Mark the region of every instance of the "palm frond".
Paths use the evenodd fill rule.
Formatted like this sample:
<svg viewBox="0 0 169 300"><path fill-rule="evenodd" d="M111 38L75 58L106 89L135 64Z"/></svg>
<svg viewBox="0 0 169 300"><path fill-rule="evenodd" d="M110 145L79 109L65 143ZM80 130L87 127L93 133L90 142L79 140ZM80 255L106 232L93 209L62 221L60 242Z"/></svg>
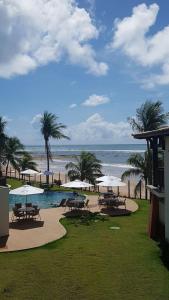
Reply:
<svg viewBox="0 0 169 300"><path fill-rule="evenodd" d="M122 181L123 180L127 178L127 177L134 176L142 176L142 171L139 169L134 168L126 170L121 176Z"/></svg>

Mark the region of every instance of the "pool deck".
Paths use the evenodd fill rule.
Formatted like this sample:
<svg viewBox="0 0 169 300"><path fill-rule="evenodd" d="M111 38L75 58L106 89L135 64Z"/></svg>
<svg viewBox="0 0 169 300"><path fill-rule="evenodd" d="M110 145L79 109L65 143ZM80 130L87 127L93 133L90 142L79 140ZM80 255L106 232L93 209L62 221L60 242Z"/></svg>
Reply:
<svg viewBox="0 0 169 300"><path fill-rule="evenodd" d="M65 218L65 213L69 211L68 208L66 209L62 207L58 208L40 209L41 220L34 221L20 222L11 222L11 211L9 214L10 225L9 236L0 239L0 252L6 252L24 250L39 247L46 244L61 238L66 234L66 230L62 224L60 223L60 219ZM112 216L129 214L134 212L139 208L135 201L127 199L126 204L126 212L123 206L117 210L113 211L104 210L100 211L100 208L97 203L98 196L88 196L89 202L89 207L91 212L101 212Z"/></svg>

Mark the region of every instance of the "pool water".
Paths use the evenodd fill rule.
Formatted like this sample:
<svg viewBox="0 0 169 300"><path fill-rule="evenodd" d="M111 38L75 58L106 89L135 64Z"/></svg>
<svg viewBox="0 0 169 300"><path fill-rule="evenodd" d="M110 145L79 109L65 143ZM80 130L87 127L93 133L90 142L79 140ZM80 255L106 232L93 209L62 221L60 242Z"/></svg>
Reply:
<svg viewBox="0 0 169 300"><path fill-rule="evenodd" d="M73 192L59 192L49 191L47 192L42 193L44 194L28 195L27 198L27 202L31 202L34 205L38 205L39 208L50 208L56 206L54 205L59 205L62 199L74 198L79 199L85 199L85 196L81 195L75 196ZM15 204L16 203L21 203L24 205L26 201L26 197L25 196L15 195L11 195L13 194L9 195L9 209L12 210L12 208Z"/></svg>

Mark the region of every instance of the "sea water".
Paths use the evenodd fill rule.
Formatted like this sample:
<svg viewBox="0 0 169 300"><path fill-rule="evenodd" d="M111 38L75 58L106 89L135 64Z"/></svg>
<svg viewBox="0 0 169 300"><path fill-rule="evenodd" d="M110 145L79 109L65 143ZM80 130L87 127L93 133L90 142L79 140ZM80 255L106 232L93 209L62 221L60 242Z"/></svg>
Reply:
<svg viewBox="0 0 169 300"><path fill-rule="evenodd" d="M146 149L146 144L110 144L108 145L59 145L51 146L51 150L53 155L53 161L51 164L51 170L55 172L65 172L65 165L69 162L74 160L74 155L80 155L81 151L88 151L94 153L99 160L101 160L102 168L102 172L107 175L121 176L122 173L127 169L131 167L127 162L130 155L134 153L139 153L143 155ZM35 160L38 164L39 170L44 171L46 168L46 164L44 146L26 146L26 150L30 152L34 156Z"/></svg>

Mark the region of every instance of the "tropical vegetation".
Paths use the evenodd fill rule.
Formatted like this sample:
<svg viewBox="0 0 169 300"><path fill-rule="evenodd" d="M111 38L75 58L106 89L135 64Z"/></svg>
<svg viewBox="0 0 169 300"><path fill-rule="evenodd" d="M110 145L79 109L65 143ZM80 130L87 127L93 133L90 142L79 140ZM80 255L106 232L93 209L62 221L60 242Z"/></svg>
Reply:
<svg viewBox="0 0 169 300"><path fill-rule="evenodd" d="M151 160L147 151L146 151L144 155L144 156L138 153L136 154L131 154L127 161L128 164L132 166L132 168L130 168L123 173L121 177L123 181L126 177L134 176L139 179L137 185L136 183L135 191L136 193L141 190L141 186L144 180L145 185L149 184L148 183L149 170L148 169L148 163L146 162L151 161ZM147 190L145 187L145 199L147 199Z"/></svg>
<svg viewBox="0 0 169 300"><path fill-rule="evenodd" d="M158 101L154 102L148 100L140 106L136 111L136 117L132 117L128 119L132 127L133 131L138 132L143 132L148 131L155 130L162 126L166 125L169 117L169 113L164 113L164 110L162 102Z"/></svg>
<svg viewBox="0 0 169 300"><path fill-rule="evenodd" d="M33 159L32 155L30 153L26 152L21 156L21 157L19 161L20 169L23 171L27 169L37 170L37 164Z"/></svg>
<svg viewBox="0 0 169 300"><path fill-rule="evenodd" d="M81 156L75 156L74 158L75 162L72 162L68 163L65 167L67 171L68 169L68 176L70 179L71 180L79 179L83 181L86 180L93 184L94 184L95 180L98 176L102 174L101 169L101 161L96 158L95 154L88 152L82 151L80 155Z"/></svg>
<svg viewBox="0 0 169 300"><path fill-rule="evenodd" d="M20 157L23 153L24 147L23 145L18 138L14 137L8 137L6 138L5 149L5 155L4 162L6 166L6 175L7 177L9 165L13 167L14 169L19 170L20 168L20 163L19 165L20 159Z"/></svg>
<svg viewBox="0 0 169 300"><path fill-rule="evenodd" d="M67 127L61 123L60 123L57 121L58 117L54 114L45 111L41 118L40 122L41 124L41 132L44 138L45 146L46 157L47 163L47 171L50 171L50 162L52 159L52 155L50 145L50 140L51 138L56 139L70 139L61 131ZM49 175L47 175L46 178L46 182L48 185L49 181Z"/></svg>
<svg viewBox="0 0 169 300"><path fill-rule="evenodd" d="M17 137L9 137L5 132L6 126L7 124L6 119L5 121L3 117L0 117L0 176L2 176L2 168L5 169L5 173L7 177L9 166L16 170L24 170L29 168L34 169L36 169L37 165L33 160L32 156L26 151L24 146L21 142Z"/></svg>
<svg viewBox="0 0 169 300"><path fill-rule="evenodd" d="M162 126L166 125L169 118L169 113L165 113L163 105L161 101L155 101L155 102L147 100L136 110L136 116L134 117L128 118L128 120L134 132L141 132L150 131L158 129ZM146 158L147 157L145 162L147 165L146 169L148 170L148 182L152 184L152 177L151 164L152 166L151 157L152 157L150 147L149 141L147 139L147 150L148 154L146 154Z"/></svg>

